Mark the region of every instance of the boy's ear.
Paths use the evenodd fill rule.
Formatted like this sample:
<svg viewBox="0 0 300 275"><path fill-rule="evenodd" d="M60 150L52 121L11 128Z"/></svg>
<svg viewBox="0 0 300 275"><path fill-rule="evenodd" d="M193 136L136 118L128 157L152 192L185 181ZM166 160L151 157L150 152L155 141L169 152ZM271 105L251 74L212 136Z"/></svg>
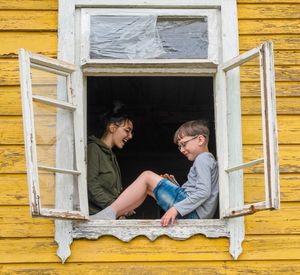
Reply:
<svg viewBox="0 0 300 275"><path fill-rule="evenodd" d="M199 141L199 143L201 146L205 144L206 140L206 139L203 135L199 135L198 139Z"/></svg>

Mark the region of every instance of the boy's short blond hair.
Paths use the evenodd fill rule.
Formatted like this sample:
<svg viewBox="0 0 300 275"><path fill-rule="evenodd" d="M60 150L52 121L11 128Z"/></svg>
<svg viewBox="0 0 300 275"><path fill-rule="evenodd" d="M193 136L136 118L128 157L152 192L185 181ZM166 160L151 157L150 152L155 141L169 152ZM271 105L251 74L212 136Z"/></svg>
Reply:
<svg viewBox="0 0 300 275"><path fill-rule="evenodd" d="M175 144L177 144L179 140L183 138L185 136L192 136L203 135L206 139L207 144L209 140L209 134L210 132L208 126L208 122L204 120L193 120L191 121L186 122L179 127L175 133L174 136L173 140Z"/></svg>

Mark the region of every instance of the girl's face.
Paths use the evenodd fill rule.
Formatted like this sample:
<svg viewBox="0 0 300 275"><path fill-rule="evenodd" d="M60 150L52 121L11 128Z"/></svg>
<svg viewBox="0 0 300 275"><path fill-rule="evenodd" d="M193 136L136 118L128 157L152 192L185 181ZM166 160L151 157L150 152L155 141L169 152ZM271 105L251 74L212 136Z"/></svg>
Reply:
<svg viewBox="0 0 300 275"><path fill-rule="evenodd" d="M127 120L125 121L119 125L114 124L113 126L114 128L112 135L112 142L113 146L115 146L120 149L122 149L127 142L133 137L133 123L129 120Z"/></svg>

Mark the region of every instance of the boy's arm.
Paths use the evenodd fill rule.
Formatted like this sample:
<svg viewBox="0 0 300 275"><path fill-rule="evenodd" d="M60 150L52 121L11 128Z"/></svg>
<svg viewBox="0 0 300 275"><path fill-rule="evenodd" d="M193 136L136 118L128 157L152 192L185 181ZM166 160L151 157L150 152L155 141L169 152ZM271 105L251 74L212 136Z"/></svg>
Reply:
<svg viewBox="0 0 300 275"><path fill-rule="evenodd" d="M212 181L211 176L212 178L211 172L212 172L208 161L204 158L197 159L194 164L197 174L197 181L195 184L195 191L189 194L187 198L173 205L181 215L184 216L190 213L196 209L202 204L210 197L211 193L211 187Z"/></svg>

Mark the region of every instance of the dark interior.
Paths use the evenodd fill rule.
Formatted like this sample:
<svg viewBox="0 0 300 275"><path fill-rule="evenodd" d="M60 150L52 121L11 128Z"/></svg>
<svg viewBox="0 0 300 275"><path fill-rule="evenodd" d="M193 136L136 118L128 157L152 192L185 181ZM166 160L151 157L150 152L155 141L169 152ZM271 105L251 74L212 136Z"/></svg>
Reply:
<svg viewBox="0 0 300 275"><path fill-rule="evenodd" d="M189 169L192 164L181 155L173 141L173 134L180 125L188 120L199 119L206 119L209 123L211 132L209 146L210 151L216 156L213 87L213 78L209 77L88 77L87 88L87 109L88 135L92 133L92 129L95 125L95 118L100 114L106 111L113 101L118 100L125 104L134 117L134 138L121 150L114 150L117 155L122 174L124 188L130 184L143 170L151 170L159 174L167 173L175 175L177 180L181 185L185 182ZM159 219L163 213L152 198L148 198L137 210L135 215L130 218L136 219Z"/></svg>

